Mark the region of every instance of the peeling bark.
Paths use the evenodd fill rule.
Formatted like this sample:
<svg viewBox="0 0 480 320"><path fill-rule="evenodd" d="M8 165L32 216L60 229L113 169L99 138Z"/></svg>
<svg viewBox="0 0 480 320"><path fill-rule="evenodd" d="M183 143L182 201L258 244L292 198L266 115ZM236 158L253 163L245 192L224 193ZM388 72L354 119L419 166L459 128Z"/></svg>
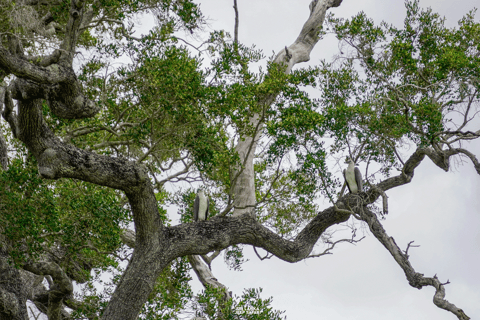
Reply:
<svg viewBox="0 0 480 320"><path fill-rule="evenodd" d="M256 114L250 119L249 124L251 128L255 128L253 135L244 134L240 136L239 140L236 146L236 150L240 158L241 167L236 169L233 174L234 178L233 187L234 209L233 216L239 216L245 214L254 214L254 209L257 203L255 194L254 159L257 144L263 128L263 116L260 114ZM310 5L310 15L303 27L299 35L293 44L279 52L275 58L274 63L284 66L286 74L289 74L294 66L298 63L309 61L311 52L319 40L319 35L322 28L326 12L330 7L337 7L341 4L342 0L313 0ZM259 102L263 108L267 108L273 103L276 95L269 95L264 97L258 97Z"/></svg>
<svg viewBox="0 0 480 320"><path fill-rule="evenodd" d="M231 299L231 295L229 292L227 287L218 281L218 279L214 276L212 272L208 267L201 259L198 255L188 255L188 259L190 263L198 278L205 288L210 287L218 289L223 289L225 293L225 300Z"/></svg>

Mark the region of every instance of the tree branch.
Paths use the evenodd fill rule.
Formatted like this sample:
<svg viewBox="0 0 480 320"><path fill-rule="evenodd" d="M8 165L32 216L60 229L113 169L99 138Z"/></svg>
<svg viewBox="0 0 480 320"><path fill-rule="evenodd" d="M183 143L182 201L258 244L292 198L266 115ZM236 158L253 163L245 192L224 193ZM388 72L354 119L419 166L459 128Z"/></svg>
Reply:
<svg viewBox="0 0 480 320"><path fill-rule="evenodd" d="M221 250L231 245L238 244L248 244L262 248L287 262L297 262L307 257L323 232L330 226L344 222L350 217L350 213L338 212L332 207L317 214L297 236L293 241L287 240L278 235L262 225L249 215L244 215L237 217L213 217L207 221L185 224L166 228L165 232L168 236L168 247L173 255L171 259L185 255L204 254L216 250Z"/></svg>
<svg viewBox="0 0 480 320"><path fill-rule="evenodd" d="M234 36L234 42L235 48L238 52L238 37L239 19L239 15L237 3L237 0L234 0L234 6L233 6L235 13L235 17Z"/></svg>
<svg viewBox="0 0 480 320"><path fill-rule="evenodd" d="M472 162L478 174L480 175L480 163L476 156L474 154L467 150L462 148L457 148L455 149L450 151L451 153L455 152L455 154L461 153L462 154L466 155Z"/></svg>
<svg viewBox="0 0 480 320"><path fill-rule="evenodd" d="M250 118L249 125L255 129L254 134L249 134L241 135L235 149L239 155L242 167L234 171L234 179L232 179L234 208L233 216L237 216L245 214L253 214L253 209L256 203L253 162L257 142L263 129L263 122L264 118L260 113L256 113ZM273 62L284 67L284 73L289 74L295 64L308 61L310 53L318 41L320 32L322 28L326 12L329 8L339 6L343 0L313 0L310 5L310 15L294 43L287 48L282 50L275 58ZM262 107L262 112L265 113L266 109L272 104L278 93L256 97ZM246 209L237 209L239 208L248 208Z"/></svg>
<svg viewBox="0 0 480 320"><path fill-rule="evenodd" d="M295 64L309 61L310 57L310 53L319 40L319 36L322 29L325 16L327 10L332 7L339 7L343 0L313 0L310 4L310 15L294 43L287 48L282 50L277 56L274 61L275 63L282 64L282 63L286 64L286 69L285 73L289 73ZM291 58L287 58L287 53L288 55Z"/></svg>
<svg viewBox="0 0 480 320"><path fill-rule="evenodd" d="M65 81L68 77L70 73L65 73L56 65L51 65L44 67L40 65L36 65L22 58L12 54L0 44L0 68L18 77L34 81L38 83L53 84Z"/></svg>
<svg viewBox="0 0 480 320"><path fill-rule="evenodd" d="M34 262L23 265L23 269L24 269L38 275L48 275L52 277L53 281L53 285L48 292L48 302L47 315L49 320L62 320L63 303L64 299L72 294L73 290L73 286L70 279L59 265L53 262L41 261L43 262Z"/></svg>
<svg viewBox="0 0 480 320"><path fill-rule="evenodd" d="M9 88L3 87L5 91L4 96L4 104L5 108L2 113L3 118L8 122L12 131L12 136L13 134L14 138L18 138L19 133L19 129L17 116L14 110L14 104L10 93L8 89Z"/></svg>
<svg viewBox="0 0 480 320"><path fill-rule="evenodd" d="M201 260L200 256L196 255L187 255L188 259L190 263L198 278L205 288L210 287L219 289L223 289L225 293L225 300L231 299L231 295L226 286L221 283L216 279L208 266Z"/></svg>
<svg viewBox="0 0 480 320"><path fill-rule="evenodd" d="M214 277L210 267L211 261L222 251L217 251L210 257L202 258L207 261L203 262L198 255L191 255L187 256L188 259L197 276L200 281L205 287L209 286L215 288L220 288L225 290L225 299L230 299L231 296L226 286L222 284ZM121 236L122 241L131 248L135 248L135 233L131 230L125 229Z"/></svg>
<svg viewBox="0 0 480 320"><path fill-rule="evenodd" d="M425 286L433 286L436 290L433 301L436 306L451 312L457 316L461 320L466 320L470 319L464 312L453 304L444 299L445 297L445 290L444 285L438 279L436 275L432 278L426 278L423 274L416 272L410 263L409 259L408 252L403 253L401 249L398 247L393 238L388 236L382 225L373 212L365 208L364 210L359 212L361 219L367 223L371 231L377 239L390 253L398 264L403 270L410 285L415 288L420 289Z"/></svg>

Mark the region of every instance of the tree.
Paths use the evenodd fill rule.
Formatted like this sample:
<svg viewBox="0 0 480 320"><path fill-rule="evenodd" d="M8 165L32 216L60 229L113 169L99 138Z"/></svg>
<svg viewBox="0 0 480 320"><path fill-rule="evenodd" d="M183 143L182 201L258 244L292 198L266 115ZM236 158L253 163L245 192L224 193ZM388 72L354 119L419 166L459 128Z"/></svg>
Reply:
<svg viewBox="0 0 480 320"><path fill-rule="evenodd" d="M446 172L454 159L466 160L480 175L480 162L464 144L479 137L475 121L479 96L479 26L472 12L466 15L457 29L446 28L441 18L429 9L421 10L416 2L407 2L405 28L399 29L384 23L377 27L364 13L345 21L330 15L325 23L344 45L338 60L312 68L293 70L294 66L309 59L309 54L320 39L327 10L343 1L317 0L310 3L310 14L296 41L273 57L265 72L252 73L250 66L264 57L260 52L242 45L236 32L232 40L222 31L214 31L202 47L195 47L180 37L178 32L199 33L204 21L198 6L190 1L51 1L1 2L1 35L0 58L2 115L8 124L0 141L2 172L1 304L0 319L26 319L28 299L51 319L68 318L67 306L78 317L110 319L135 319L138 315L168 319L191 307L209 318L247 317L233 312L233 307L250 305L266 311L265 320L279 316L253 291L246 291L241 300L234 300L206 266L224 250L227 262L237 269L242 261L242 244L261 248L283 260L294 263L311 256L315 245L321 238L331 249L340 242L355 242L359 239L331 239L326 229L351 219L363 222L399 264L412 288L435 287L434 303L462 319L469 319L462 310L445 300L445 285L436 277L426 277L414 269L408 259L408 248L403 252L382 226L388 210L386 191L410 183L419 164L427 157ZM335 174L340 159L347 155L367 164L365 193L345 194ZM209 189L214 217L205 222L192 223L193 190L172 191L178 183L204 183ZM147 12L154 12L159 26L139 38L134 32L135 18ZM95 292L94 277L109 268L115 279L103 296ZM206 288L205 295L195 300L188 286L190 265ZM165 209L173 204L179 205L182 224L172 226ZM82 296L73 297L73 283L88 283ZM319 101L309 98L304 87L317 87L321 94ZM113 69L113 60L128 56L129 62ZM323 197L331 206L321 210L314 200ZM410 154L399 150L405 145L416 146ZM128 267L122 269L121 259L128 259ZM122 243L133 249L131 255Z"/></svg>

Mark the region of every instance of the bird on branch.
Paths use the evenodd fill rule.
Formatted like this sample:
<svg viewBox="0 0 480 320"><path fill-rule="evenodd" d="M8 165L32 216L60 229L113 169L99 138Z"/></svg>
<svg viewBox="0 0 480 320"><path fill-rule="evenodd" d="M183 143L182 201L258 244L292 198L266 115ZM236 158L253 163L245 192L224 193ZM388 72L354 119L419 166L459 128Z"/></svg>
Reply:
<svg viewBox="0 0 480 320"><path fill-rule="evenodd" d="M209 199L205 194L204 190L202 187L198 189L198 192L194 202L194 220L197 221L203 221L207 220L209 207Z"/></svg>
<svg viewBox="0 0 480 320"><path fill-rule="evenodd" d="M346 159L345 163L349 163L347 169L343 171L344 178L345 180L350 193L354 193L363 192L363 185L362 176L360 171L358 167L355 166L355 164L351 158L347 156Z"/></svg>

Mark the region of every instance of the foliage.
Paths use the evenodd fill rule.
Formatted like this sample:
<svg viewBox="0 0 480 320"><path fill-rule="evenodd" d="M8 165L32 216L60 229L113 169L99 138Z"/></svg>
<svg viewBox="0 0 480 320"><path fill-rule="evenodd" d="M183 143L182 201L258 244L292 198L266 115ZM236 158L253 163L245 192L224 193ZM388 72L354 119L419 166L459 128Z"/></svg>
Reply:
<svg viewBox="0 0 480 320"><path fill-rule="evenodd" d="M143 163L149 171L162 220L168 225L167 208L178 209L181 223L191 223L196 184L201 182L207 187L210 198L210 216L231 214L232 193L237 173L244 169L234 145L246 134L262 133L254 163L257 220L284 238L294 239L302 228L317 214L320 200L336 203L339 187L338 160L348 154L373 166L381 166L381 177L388 176L392 168L402 168L402 160L397 150L407 143L442 149L446 133L466 128L470 104L480 98L480 25L475 19L473 10L460 20L457 28L446 28L442 18L430 9L421 9L416 1L406 3L407 15L402 29L383 22L378 26L362 12L348 21L329 15L328 26L342 43L342 52L334 62L285 74L283 66L267 63L266 71L252 72L253 67L265 58L259 50L233 41L225 31L213 31L205 42L206 50L192 49L178 31L197 32L204 23L199 7L190 0L121 0L87 0L85 7L92 10L93 18L80 37L77 73L85 93L101 110L95 117L75 121L57 118L44 103L43 114L48 125L60 138L86 150ZM129 211L120 192L73 180L46 181L40 178L35 163L17 142L11 142L11 134L2 128L2 134L8 135L12 151L8 169L0 172L0 229L9 246L10 258L17 266L51 256L77 283L85 283L74 318L93 317L101 314L124 268L120 259L128 255L120 240L122 229L130 223ZM281 313L270 308L271 299L260 299L260 290L250 289L226 302L224 292L208 288L195 298L189 285L191 268L184 256L175 260L163 271L140 317L144 319L177 319L190 309L212 319L281 319ZM66 37L63 30L69 17L70 1L53 2L48 5L28 6L5 0L0 0L0 35L3 46L14 36L30 55L46 54ZM224 251L225 263L235 271L246 261L239 244ZM135 32L135 20L149 13L154 14L158 25L140 38ZM110 274L113 281L106 281L103 293L96 287L105 271ZM250 119L260 114L262 127L252 126ZM322 98L312 100L307 90L315 90ZM372 183L379 175L371 174L365 178ZM40 18L49 15L49 20L39 24ZM0 70L0 82L6 80Z"/></svg>
<svg viewBox="0 0 480 320"><path fill-rule="evenodd" d="M210 288L206 288L198 297L198 305L194 306L197 315L201 315L210 319L241 320L281 320L283 311L274 310L270 305L272 301L271 297L267 299L263 299L259 296L263 289L245 289L241 296L235 296L231 299L227 301L224 300L225 293L221 290Z"/></svg>
<svg viewBox="0 0 480 320"><path fill-rule="evenodd" d="M386 172L391 164L399 165L394 147L408 140L420 146L436 145L445 131L453 131L466 125L455 114L465 115L473 100L478 98L479 83L478 79L479 63L479 25L474 19L474 10L459 21L457 28L446 28L444 19L430 9L421 9L416 1L406 3L407 13L403 29L384 22L378 26L362 12L348 21L329 16L329 24L333 31L344 44L344 53L336 64L323 63L320 80L322 97L320 101L324 106L323 115L334 125L329 129L335 140L332 146L332 152L346 148L347 137L354 137L359 145L363 145L364 154L360 158L383 164Z"/></svg>
<svg viewBox="0 0 480 320"><path fill-rule="evenodd" d="M11 247L11 257L15 263L21 264L29 259L37 259L45 255L53 255L72 277L81 282L87 281L91 268L105 268L117 262L108 253L115 252L121 245L120 237L121 229L130 221L128 210L119 204L119 197L113 190L78 181L64 180L51 182L40 178L34 160L24 161L21 157L12 160L8 170L0 172L0 197L2 204L0 211L0 219L3 233Z"/></svg>
<svg viewBox="0 0 480 320"><path fill-rule="evenodd" d="M152 320L180 319L178 315L180 311L185 309L193 297L189 282L192 279L189 273L191 268L186 257L175 259L170 266L164 269L157 281L157 285L152 292L148 301L142 313L142 318Z"/></svg>

